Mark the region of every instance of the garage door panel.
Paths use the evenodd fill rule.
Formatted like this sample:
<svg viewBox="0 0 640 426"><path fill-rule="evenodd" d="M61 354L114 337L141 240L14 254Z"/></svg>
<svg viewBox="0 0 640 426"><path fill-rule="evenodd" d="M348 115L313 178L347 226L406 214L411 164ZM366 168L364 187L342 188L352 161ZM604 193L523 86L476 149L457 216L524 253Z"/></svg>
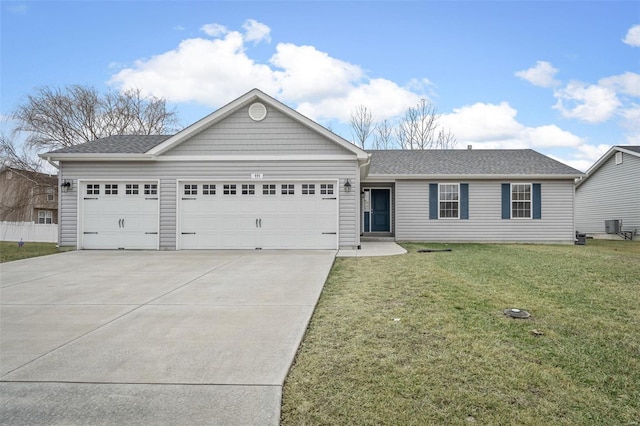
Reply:
<svg viewBox="0 0 640 426"><path fill-rule="evenodd" d="M157 195L157 182L134 181L130 182L89 182L83 183L82 188L84 195L82 202L82 215L81 248L88 249L158 249L158 243L159 199Z"/></svg>
<svg viewBox="0 0 640 426"><path fill-rule="evenodd" d="M314 182L304 183L306 191L303 195L303 182L262 182L258 183L232 182L184 182L179 187L181 249L250 249L254 248L275 249L337 249L337 197L332 193L337 184ZM216 194L203 195L204 184L216 188ZM320 194L321 184L324 190L331 187L331 194ZM225 188L230 189L234 184L236 193L224 193Z"/></svg>

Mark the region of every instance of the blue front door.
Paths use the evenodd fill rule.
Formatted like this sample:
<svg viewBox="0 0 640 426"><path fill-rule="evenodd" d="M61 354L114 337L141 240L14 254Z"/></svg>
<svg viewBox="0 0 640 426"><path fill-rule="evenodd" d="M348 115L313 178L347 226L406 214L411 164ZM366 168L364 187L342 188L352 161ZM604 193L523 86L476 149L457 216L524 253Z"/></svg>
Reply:
<svg viewBox="0 0 640 426"><path fill-rule="evenodd" d="M371 189L371 232L390 232L390 189Z"/></svg>

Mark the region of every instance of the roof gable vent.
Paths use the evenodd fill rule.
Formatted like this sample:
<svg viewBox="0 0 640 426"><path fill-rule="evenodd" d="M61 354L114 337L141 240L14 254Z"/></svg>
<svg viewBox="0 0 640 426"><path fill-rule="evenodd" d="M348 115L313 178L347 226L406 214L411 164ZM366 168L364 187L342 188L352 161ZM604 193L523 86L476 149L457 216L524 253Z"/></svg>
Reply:
<svg viewBox="0 0 640 426"><path fill-rule="evenodd" d="M261 103L257 102L252 104L251 104L248 111L250 118L255 121L260 121L264 119L265 118L267 114L267 110L265 105Z"/></svg>

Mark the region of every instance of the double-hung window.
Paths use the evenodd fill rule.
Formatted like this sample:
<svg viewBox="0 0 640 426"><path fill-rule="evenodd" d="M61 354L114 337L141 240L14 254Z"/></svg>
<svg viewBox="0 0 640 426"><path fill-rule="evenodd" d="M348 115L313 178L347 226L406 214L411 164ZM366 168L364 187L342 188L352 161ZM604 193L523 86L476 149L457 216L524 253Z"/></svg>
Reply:
<svg viewBox="0 0 640 426"><path fill-rule="evenodd" d="M41 210L39 211L38 212L38 224L52 224L53 222L53 212L49 210Z"/></svg>
<svg viewBox="0 0 640 426"><path fill-rule="evenodd" d="M531 184L511 184L511 218L531 218L532 208L532 195Z"/></svg>
<svg viewBox="0 0 640 426"><path fill-rule="evenodd" d="M459 184L448 184L439 184L439 189L438 193L439 197L439 218L459 218Z"/></svg>
<svg viewBox="0 0 640 426"><path fill-rule="evenodd" d="M469 219L469 183L429 183L429 219L461 219L465 220Z"/></svg>
<svg viewBox="0 0 640 426"><path fill-rule="evenodd" d="M502 219L541 219L542 215L542 192L540 183L502 183Z"/></svg>

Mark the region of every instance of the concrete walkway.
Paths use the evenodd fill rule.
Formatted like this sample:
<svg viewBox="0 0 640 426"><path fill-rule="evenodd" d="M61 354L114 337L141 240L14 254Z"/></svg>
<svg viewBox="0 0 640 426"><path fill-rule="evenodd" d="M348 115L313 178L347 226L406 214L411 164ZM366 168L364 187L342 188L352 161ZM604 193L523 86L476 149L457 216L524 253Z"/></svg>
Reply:
<svg viewBox="0 0 640 426"><path fill-rule="evenodd" d="M278 425L283 384L335 258L336 251L195 251L165 252L79 251L1 264L0 349L0 424L23 425L83 424L100 425L126 424L131 425Z"/></svg>
<svg viewBox="0 0 640 426"><path fill-rule="evenodd" d="M406 254L406 250L394 242L362 242L360 250L346 250L342 249L338 251L337 257L365 257L388 256Z"/></svg>

